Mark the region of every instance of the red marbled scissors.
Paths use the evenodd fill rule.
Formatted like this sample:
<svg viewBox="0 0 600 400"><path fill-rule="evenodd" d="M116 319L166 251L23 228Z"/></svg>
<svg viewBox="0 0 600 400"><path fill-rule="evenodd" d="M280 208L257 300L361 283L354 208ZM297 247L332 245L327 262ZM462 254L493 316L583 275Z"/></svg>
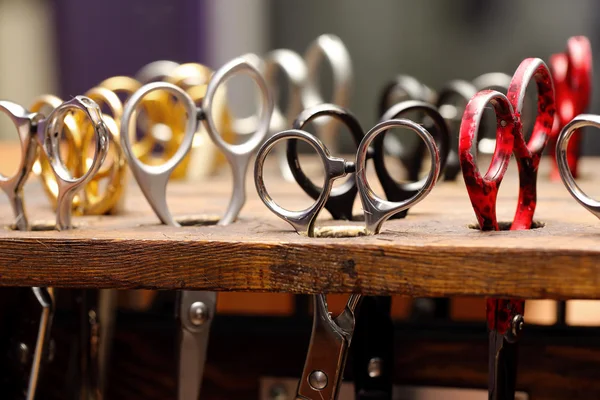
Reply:
<svg viewBox="0 0 600 400"><path fill-rule="evenodd" d="M510 229L515 230L529 229L533 222L533 217L536 205L536 185L539 163L553 124L555 111L553 82L548 68L542 60L530 57L522 62L513 76L506 96L499 92L488 90L477 93L468 103L461 123L459 143L459 158L467 190L480 226L482 230L499 230L496 214L496 202L498 190L509 163L512 153L518 162L519 177L519 195L517 207ZM487 319L489 334L489 398L494 400L507 399L514 399L517 361L517 342L523 326L524 300L516 299L491 299L487 299ZM489 103L493 106L497 118L496 146L489 169L483 178L478 170L475 157L471 152L477 136L482 116ZM521 115L527 87L532 78L536 83L538 93L537 102L537 114L530 140L526 143L524 137Z"/></svg>
<svg viewBox="0 0 600 400"><path fill-rule="evenodd" d="M560 176L556 160L555 146L558 135L562 128L576 116L585 112L591 98L592 78L592 56L591 45L586 36L576 36L570 38L567 43L567 48L565 52L556 54L550 57L549 65L554 81L556 96L556 105L557 111L552 131L549 145L554 162L551 176L553 180L559 180ZM580 132L576 132L571 139L567 151L567 161L573 176L577 178L577 165L580 154L581 138Z"/></svg>

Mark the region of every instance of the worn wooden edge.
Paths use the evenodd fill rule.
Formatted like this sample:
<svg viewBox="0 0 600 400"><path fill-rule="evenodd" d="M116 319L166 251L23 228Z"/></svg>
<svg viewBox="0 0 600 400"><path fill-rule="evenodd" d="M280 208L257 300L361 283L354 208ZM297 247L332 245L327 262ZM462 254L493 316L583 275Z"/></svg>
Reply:
<svg viewBox="0 0 600 400"><path fill-rule="evenodd" d="M10 251L6 251L5 241L0 242L2 265L0 272L0 286L37 286L133 289L196 289L220 291L249 291L303 293L356 293L384 295L398 294L419 297L442 296L477 296L561 299L600 299L600 251L572 251L561 249L540 251L535 249L502 249L479 247L460 256L454 248L442 246L379 246L366 245L359 249L345 243L316 245L312 244L204 241L153 241L129 239L117 240L96 239L83 243L77 240L53 239L42 241L15 239L10 241ZM180 254L167 264L157 255L164 252ZM576 275L564 265L579 264ZM40 262L40 253L54 253ZM321 253L320 262L315 262L314 251ZM533 261L541 257L547 261L543 264Z"/></svg>

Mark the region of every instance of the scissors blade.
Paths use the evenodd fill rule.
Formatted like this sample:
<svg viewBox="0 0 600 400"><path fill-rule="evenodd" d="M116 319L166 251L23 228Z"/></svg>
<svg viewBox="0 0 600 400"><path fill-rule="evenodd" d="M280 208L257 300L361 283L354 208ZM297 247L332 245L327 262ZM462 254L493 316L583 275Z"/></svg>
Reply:
<svg viewBox="0 0 600 400"><path fill-rule="evenodd" d="M180 295L179 309L180 331L179 373L178 378L178 400L197 400L199 396L201 387L211 323L216 310L216 292L182 291Z"/></svg>
<svg viewBox="0 0 600 400"><path fill-rule="evenodd" d="M26 400L32 400L35 398L42 362L43 357L46 353L49 343L50 332L54 314L55 307L53 291L51 288L43 288L35 287L31 289L42 308L33 358L31 370L28 385Z"/></svg>

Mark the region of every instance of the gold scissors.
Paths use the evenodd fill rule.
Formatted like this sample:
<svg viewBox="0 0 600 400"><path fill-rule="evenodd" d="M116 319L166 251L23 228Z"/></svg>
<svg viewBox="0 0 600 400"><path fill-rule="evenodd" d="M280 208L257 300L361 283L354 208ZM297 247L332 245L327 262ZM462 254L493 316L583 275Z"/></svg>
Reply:
<svg viewBox="0 0 600 400"><path fill-rule="evenodd" d="M119 123L123 110L123 106L117 95L109 90L99 86L88 91L85 96L98 103L106 106L111 115L103 114L102 118L109 132L108 138L110 142L110 162L108 166L103 165L99 170L85 185L81 194L75 196L72 206L76 215L100 215L119 211L125 186L126 170L126 161L119 140ZM92 146L94 138L94 127L88 119L79 114L74 115L70 114L65 116L63 134L64 140L63 144L67 150L65 165L73 176L81 176L90 165L92 160L89 155L88 149ZM42 152L34 169L40 176L46 193L52 204L56 209L59 192L58 184L50 161L46 155ZM53 110L63 103L60 98L50 95L44 95L35 100L30 108L31 112L40 112L45 109ZM100 193L100 182L106 179L108 183L104 192Z"/></svg>

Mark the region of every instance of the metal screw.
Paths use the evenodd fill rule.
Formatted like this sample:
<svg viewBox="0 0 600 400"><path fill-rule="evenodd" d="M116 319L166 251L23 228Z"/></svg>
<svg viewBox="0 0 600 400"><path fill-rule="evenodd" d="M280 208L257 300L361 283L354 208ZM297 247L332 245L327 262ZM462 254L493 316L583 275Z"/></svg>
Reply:
<svg viewBox="0 0 600 400"><path fill-rule="evenodd" d="M512 321L511 327L512 333L515 338L518 337L523 330L524 326L524 319L523 315L519 314L515 315Z"/></svg>
<svg viewBox="0 0 600 400"><path fill-rule="evenodd" d="M209 311L205 303L201 302L195 302L190 306L189 313L189 318L191 323L195 326L199 326L205 323L209 318Z"/></svg>
<svg viewBox="0 0 600 400"><path fill-rule="evenodd" d="M506 127L507 123L505 120L502 120L501 119L500 124L502 127Z"/></svg>
<svg viewBox="0 0 600 400"><path fill-rule="evenodd" d="M383 360L380 358L376 357L369 360L368 367L368 373L369 377L374 378L380 377L382 373L383 367Z"/></svg>
<svg viewBox="0 0 600 400"><path fill-rule="evenodd" d="M328 383L328 379L326 374L322 371L320 370L316 370L310 373L309 378L308 377L309 385L315 390L322 390L326 387Z"/></svg>
<svg viewBox="0 0 600 400"><path fill-rule="evenodd" d="M273 385L272 385L269 390L269 399L274 400L285 400L288 398L288 394L286 389L284 385L278 383Z"/></svg>
<svg viewBox="0 0 600 400"><path fill-rule="evenodd" d="M24 343L19 343L18 352L18 358L20 363L24 365L27 364L29 357L29 350L28 346Z"/></svg>

